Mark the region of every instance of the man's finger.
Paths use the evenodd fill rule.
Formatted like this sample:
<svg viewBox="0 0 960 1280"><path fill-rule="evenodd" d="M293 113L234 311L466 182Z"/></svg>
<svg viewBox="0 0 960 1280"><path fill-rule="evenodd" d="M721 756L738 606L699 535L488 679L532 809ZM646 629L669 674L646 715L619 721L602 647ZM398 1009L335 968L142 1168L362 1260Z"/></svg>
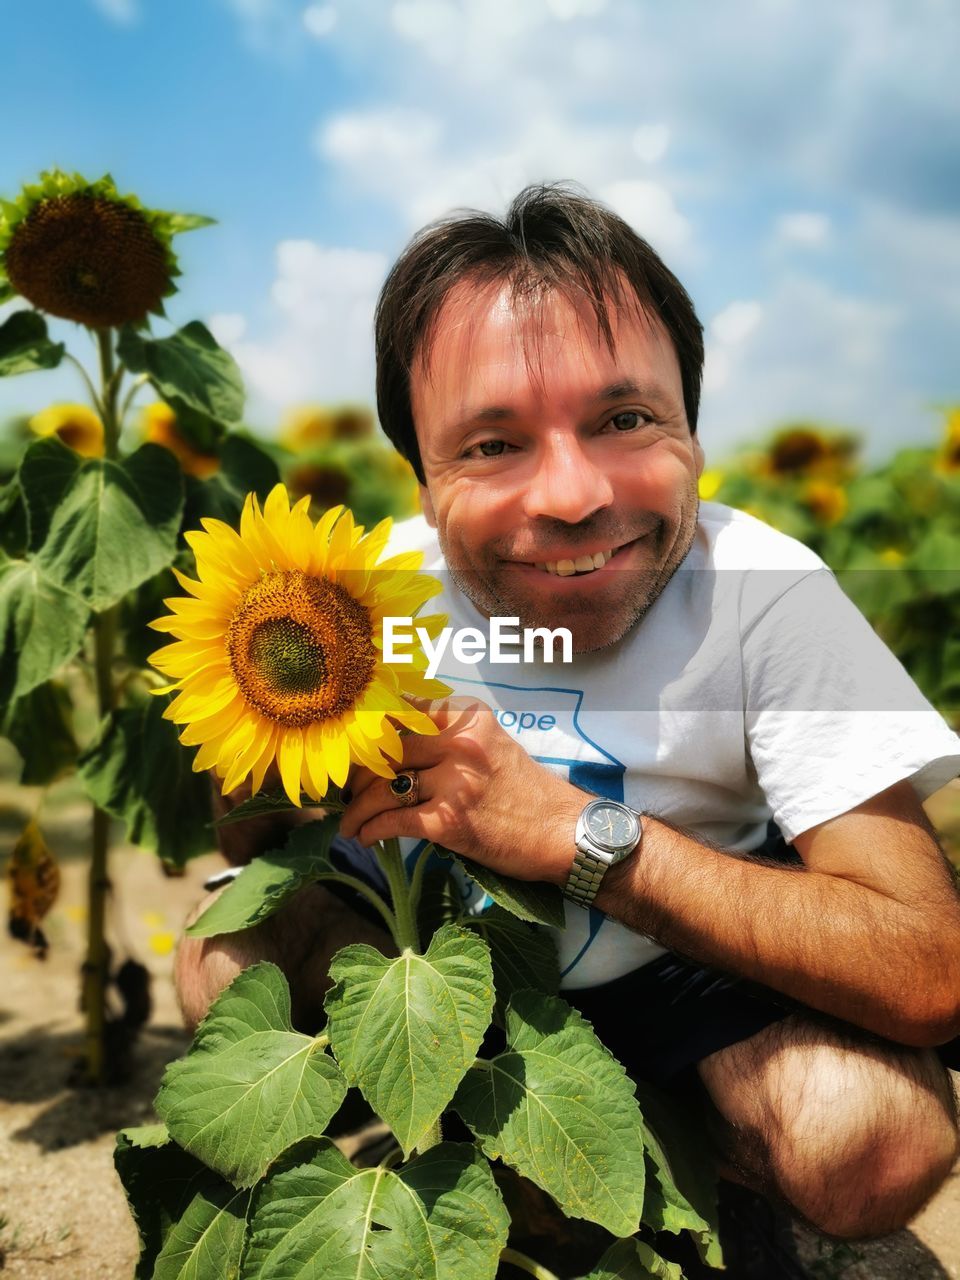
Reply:
<svg viewBox="0 0 960 1280"><path fill-rule="evenodd" d="M463 696L453 696L443 699L431 700L410 695L405 695L405 699L414 707L430 717L441 732L458 726L476 713L477 709L486 706L480 700Z"/></svg>
<svg viewBox="0 0 960 1280"><path fill-rule="evenodd" d="M401 805L400 800L391 789L389 780L375 777L372 782L354 797L342 816L340 830L343 835L349 838L358 835L362 827L380 814L395 810L414 809L431 798L434 793L432 787L435 783L435 769L422 770L416 771L419 789L418 806Z"/></svg>

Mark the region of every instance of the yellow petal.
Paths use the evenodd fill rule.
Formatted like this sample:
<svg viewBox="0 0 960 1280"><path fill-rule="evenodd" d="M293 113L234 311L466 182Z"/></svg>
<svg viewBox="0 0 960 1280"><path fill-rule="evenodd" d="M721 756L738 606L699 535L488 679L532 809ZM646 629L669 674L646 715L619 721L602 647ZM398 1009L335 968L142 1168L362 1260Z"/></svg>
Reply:
<svg viewBox="0 0 960 1280"><path fill-rule="evenodd" d="M278 763L285 792L294 805L301 807L301 774L304 746L302 729L297 728L287 728L281 731L278 756Z"/></svg>
<svg viewBox="0 0 960 1280"><path fill-rule="evenodd" d="M319 800L326 794L328 783L328 775L324 763L322 737L319 724L313 723L304 730L304 741L305 745L303 767L303 775L304 785L312 799Z"/></svg>
<svg viewBox="0 0 960 1280"><path fill-rule="evenodd" d="M350 742L341 724L337 722L324 722L320 727L324 765L332 782L339 787L345 785L349 773L350 763Z"/></svg>

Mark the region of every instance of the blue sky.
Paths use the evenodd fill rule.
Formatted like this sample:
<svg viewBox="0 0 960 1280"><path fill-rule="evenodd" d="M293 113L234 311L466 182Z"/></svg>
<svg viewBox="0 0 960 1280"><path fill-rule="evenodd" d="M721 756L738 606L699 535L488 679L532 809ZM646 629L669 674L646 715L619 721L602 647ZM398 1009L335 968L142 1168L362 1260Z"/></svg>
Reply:
<svg viewBox="0 0 960 1280"><path fill-rule="evenodd" d="M304 400L372 399L371 315L376 293L393 256L421 223L463 204L499 211L527 180L574 178L618 210L657 247L690 289L707 331L708 357L701 431L709 460L784 420L811 417L864 431L877 458L901 443L932 440L939 428L933 406L960 397L957 352L960 315L960 99L957 88L960 11L953 0L725 0L318 0L38 0L5 8L5 95L11 120L0 147L0 196L52 165L113 177L151 206L212 214L220 225L178 239L185 279L168 310L175 324L201 316L234 352L248 380L250 422L272 432L285 408ZM0 382L0 415L77 395L67 371Z"/></svg>

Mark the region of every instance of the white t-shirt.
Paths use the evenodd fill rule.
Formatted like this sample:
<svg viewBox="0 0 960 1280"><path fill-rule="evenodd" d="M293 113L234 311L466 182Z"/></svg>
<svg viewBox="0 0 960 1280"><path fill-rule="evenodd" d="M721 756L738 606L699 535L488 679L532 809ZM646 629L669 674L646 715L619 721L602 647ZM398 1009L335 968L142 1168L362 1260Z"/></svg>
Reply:
<svg viewBox="0 0 960 1280"><path fill-rule="evenodd" d="M771 816L788 840L908 777L922 800L960 773L960 741L842 591L824 562L806 547L746 514L716 503L701 503L696 539L684 563L639 625L610 649L574 657L573 663L458 664L447 654L437 673L456 693L482 698L530 755L587 789L665 818L729 850L750 850L762 844ZM563 987L570 989L607 982L654 959L664 948L593 910L566 903L566 928L556 931ZM450 580L433 531L420 516L396 527L390 550L424 549L424 570L442 578L445 591L427 609L449 613L451 626L488 629L488 623ZM463 889L469 910L483 910L490 900L470 882ZM536 795L517 822L538 822ZM404 852L411 858L419 846L407 840Z"/></svg>

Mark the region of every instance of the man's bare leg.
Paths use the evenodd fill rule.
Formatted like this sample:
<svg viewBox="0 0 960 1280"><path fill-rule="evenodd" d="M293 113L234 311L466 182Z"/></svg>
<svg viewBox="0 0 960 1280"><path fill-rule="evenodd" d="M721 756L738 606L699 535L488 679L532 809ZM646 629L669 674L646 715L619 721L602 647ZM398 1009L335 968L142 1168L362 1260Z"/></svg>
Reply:
<svg viewBox="0 0 960 1280"><path fill-rule="evenodd" d="M313 1034L322 1023L322 1000L329 986L328 967L335 952L352 942L366 942L389 955L396 952L388 933L367 920L319 884L304 888L273 916L251 929L211 938L181 938L175 962L175 986L186 1025L193 1030L219 994L244 969L262 960L272 961L285 973L291 988L294 1027ZM209 894L192 912L187 923L197 918L224 889Z"/></svg>
<svg viewBox="0 0 960 1280"><path fill-rule="evenodd" d="M765 1194L785 1200L799 1216L824 1233L845 1238L862 1238L894 1231L907 1223L944 1181L958 1155L957 1114L951 1078L933 1051L907 1048L860 1038L856 1032L792 1015L748 1039L709 1056L698 1065L699 1074L720 1117L720 1140L729 1176Z"/></svg>

